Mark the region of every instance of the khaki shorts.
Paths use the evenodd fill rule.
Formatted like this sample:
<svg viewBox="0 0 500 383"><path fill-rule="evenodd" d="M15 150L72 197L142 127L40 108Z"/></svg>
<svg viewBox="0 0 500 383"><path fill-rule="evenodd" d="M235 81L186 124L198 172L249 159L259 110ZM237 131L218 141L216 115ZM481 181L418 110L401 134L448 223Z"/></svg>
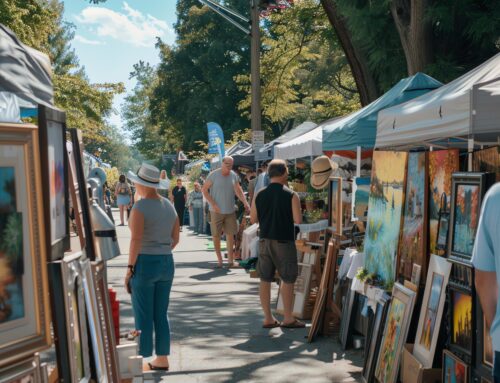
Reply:
<svg viewBox="0 0 500 383"><path fill-rule="evenodd" d="M276 270L277 270L280 277L283 282L292 284L296 281L298 274L298 267L297 252L295 244L295 241L284 241L265 239L259 239L259 251L256 269L261 281L268 282L273 282Z"/></svg>
<svg viewBox="0 0 500 383"><path fill-rule="evenodd" d="M227 214L222 214L210 211L211 221L211 228L212 236L218 237L222 235L222 233L229 235L236 235L238 231L238 227L235 213Z"/></svg>

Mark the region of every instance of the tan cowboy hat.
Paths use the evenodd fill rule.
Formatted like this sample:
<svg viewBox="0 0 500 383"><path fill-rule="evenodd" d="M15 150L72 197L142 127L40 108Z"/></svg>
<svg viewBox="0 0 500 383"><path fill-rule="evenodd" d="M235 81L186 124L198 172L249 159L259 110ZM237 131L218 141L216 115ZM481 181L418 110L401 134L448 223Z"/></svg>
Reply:
<svg viewBox="0 0 500 383"><path fill-rule="evenodd" d="M143 163L136 174L131 171L128 172L127 177L135 184L140 184L147 187L158 189L169 189L169 183L168 179L160 179L160 173L159 169L152 165L145 163Z"/></svg>
<svg viewBox="0 0 500 383"><path fill-rule="evenodd" d="M325 188L328 184L329 178L333 170L337 168L337 165L330 160L327 156L324 155L317 158L312 162L311 169L311 177L310 181L313 188L320 190Z"/></svg>

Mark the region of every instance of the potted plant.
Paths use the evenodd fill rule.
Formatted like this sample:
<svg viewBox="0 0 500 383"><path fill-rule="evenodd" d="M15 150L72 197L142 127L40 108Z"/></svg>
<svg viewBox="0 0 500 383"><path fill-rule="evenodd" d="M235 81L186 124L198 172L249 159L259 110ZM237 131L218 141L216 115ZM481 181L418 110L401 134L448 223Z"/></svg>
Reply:
<svg viewBox="0 0 500 383"><path fill-rule="evenodd" d="M311 193L307 195L305 199L306 211L310 211L314 210L314 202L315 198L313 194L312 195Z"/></svg>

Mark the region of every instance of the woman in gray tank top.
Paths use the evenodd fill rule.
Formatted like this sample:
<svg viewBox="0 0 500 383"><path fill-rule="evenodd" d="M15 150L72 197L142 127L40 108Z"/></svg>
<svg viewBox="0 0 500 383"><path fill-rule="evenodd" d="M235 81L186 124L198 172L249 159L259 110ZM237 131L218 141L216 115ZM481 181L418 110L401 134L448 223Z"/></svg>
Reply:
<svg viewBox="0 0 500 383"><path fill-rule="evenodd" d="M127 274L125 278L125 284L132 298L136 330L140 331L139 346L139 353L144 357L150 357L153 353L153 329L155 329L155 338L154 347L156 358L152 361L144 365L144 370L168 370L169 366L168 356L170 352L170 328L167 313L174 274L174 264L172 252L179 240L179 222L175 209L171 202L158 194L157 189L168 189L168 181L160 179L160 172L156 167L144 163L136 174L129 172L128 176L134 183L141 198L134 204L129 222L131 237Z"/></svg>

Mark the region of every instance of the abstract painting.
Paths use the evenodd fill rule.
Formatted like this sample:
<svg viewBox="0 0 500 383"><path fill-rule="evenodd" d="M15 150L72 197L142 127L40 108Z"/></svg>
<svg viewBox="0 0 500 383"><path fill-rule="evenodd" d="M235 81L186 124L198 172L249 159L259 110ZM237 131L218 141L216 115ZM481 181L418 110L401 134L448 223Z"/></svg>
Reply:
<svg viewBox="0 0 500 383"><path fill-rule="evenodd" d="M448 350L443 350L443 383L468 383L468 366Z"/></svg>
<svg viewBox="0 0 500 383"><path fill-rule="evenodd" d="M392 283L395 279L395 266L401 223L404 194L407 154L403 152L387 152L375 151L373 157L373 164L369 198L368 218L365 239L365 267L369 273L377 274L385 283Z"/></svg>
<svg viewBox="0 0 500 383"><path fill-rule="evenodd" d="M410 280L413 264L421 265L424 272L423 278L425 278L427 252L426 248L427 240L427 224L426 220L427 212L427 157L425 152L421 153L410 153L408 157L408 164L407 171L403 226L401 238L399 245L399 267L398 274L406 279Z"/></svg>
<svg viewBox="0 0 500 383"><path fill-rule="evenodd" d="M455 190L454 199L453 241L451 251L466 255L471 255L474 243L477 228L479 220L480 208L480 185L457 184Z"/></svg>
<svg viewBox="0 0 500 383"><path fill-rule="evenodd" d="M352 216L353 220L366 221L368 212L368 206L370 187L370 177L356 177L353 182L353 193L352 212Z"/></svg>
<svg viewBox="0 0 500 383"><path fill-rule="evenodd" d="M466 293L461 292L457 290L451 290L451 300L452 306L451 310L452 314L452 333L451 344L456 346L468 352L471 352L473 335L472 314L472 296Z"/></svg>
<svg viewBox="0 0 500 383"><path fill-rule="evenodd" d="M440 206L443 193L445 193L447 200L447 204L446 208L449 212L449 205L451 198L452 173L459 171L459 152L457 148L452 150L448 150L434 151L429 153L429 228L430 254L437 254L437 247L436 247Z"/></svg>

